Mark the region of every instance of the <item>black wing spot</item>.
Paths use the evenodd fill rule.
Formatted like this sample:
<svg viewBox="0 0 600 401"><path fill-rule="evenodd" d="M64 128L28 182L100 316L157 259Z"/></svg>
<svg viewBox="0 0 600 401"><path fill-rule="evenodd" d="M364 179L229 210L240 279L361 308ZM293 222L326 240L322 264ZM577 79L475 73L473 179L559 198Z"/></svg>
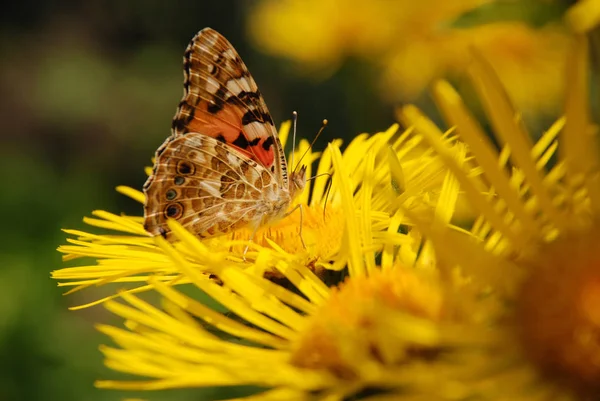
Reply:
<svg viewBox="0 0 600 401"><path fill-rule="evenodd" d="M164 209L164 213L165 217L170 218L178 218L182 216L183 214L183 206L178 203L174 203L169 205Z"/></svg>
<svg viewBox="0 0 600 401"><path fill-rule="evenodd" d="M226 89L222 84L215 94L211 98L208 103L207 110L210 114L215 114L222 110L225 103L224 99L226 94ZM202 100L199 96L198 101Z"/></svg>
<svg viewBox="0 0 600 401"><path fill-rule="evenodd" d="M164 152L167 149L168 145L173 139L172 137L169 137L157 150L155 154L155 158L158 159ZM175 120L173 120L173 125L175 122Z"/></svg>
<svg viewBox="0 0 600 401"><path fill-rule="evenodd" d="M167 237L167 230L161 227L158 228L159 233L162 237L166 239Z"/></svg>
<svg viewBox="0 0 600 401"><path fill-rule="evenodd" d="M222 108L223 107L219 104L218 104L212 100L208 102L207 111L212 114L215 114L219 112Z"/></svg>
<svg viewBox="0 0 600 401"><path fill-rule="evenodd" d="M219 142L226 143L226 141L225 137L221 134L220 134L218 135L217 135L215 139L217 139Z"/></svg>
<svg viewBox="0 0 600 401"><path fill-rule="evenodd" d="M175 199L177 196L177 192L173 189L169 189L166 193L166 199L170 201Z"/></svg>
<svg viewBox="0 0 600 401"><path fill-rule="evenodd" d="M261 139L257 137L250 141L248 141L244 133L240 132L237 138L231 143L234 145L238 147L243 149L247 149L249 146L253 147L258 145Z"/></svg>
<svg viewBox="0 0 600 401"><path fill-rule="evenodd" d="M262 145L263 149L267 151L270 150L270 149L274 142L273 137L268 137L263 143Z"/></svg>
<svg viewBox="0 0 600 401"><path fill-rule="evenodd" d="M250 91L241 91L237 96L229 98L228 100L238 98L243 101L248 102L251 100L257 100L261 97L258 91L254 92Z"/></svg>
<svg viewBox="0 0 600 401"><path fill-rule="evenodd" d="M260 116L252 110L248 110L244 115L242 119L242 123L243 125L247 125L253 122L257 122L260 121Z"/></svg>
<svg viewBox="0 0 600 401"><path fill-rule="evenodd" d="M184 184L185 180L185 178L180 176L176 176L174 179L175 186L176 185L180 185Z"/></svg>
<svg viewBox="0 0 600 401"><path fill-rule="evenodd" d="M172 127L174 130L183 131L185 130L189 122L194 119L195 112L195 108L189 104L183 99L178 105L176 117L172 121Z"/></svg>
<svg viewBox="0 0 600 401"><path fill-rule="evenodd" d="M274 126L274 123L271 117L268 113L262 113L257 110L248 110L244 115L242 119L242 124L247 125L254 122L268 123Z"/></svg>
<svg viewBox="0 0 600 401"><path fill-rule="evenodd" d="M234 145L245 150L250 144L243 133L241 131L238 136L232 143Z"/></svg>
<svg viewBox="0 0 600 401"><path fill-rule="evenodd" d="M179 131L184 130L186 127L188 123L188 121L183 120L185 119L178 118L172 120L172 129Z"/></svg>
<svg viewBox="0 0 600 401"><path fill-rule="evenodd" d="M189 162L185 160L180 160L177 165L177 172L182 175L189 175L194 173L195 171L195 166Z"/></svg>

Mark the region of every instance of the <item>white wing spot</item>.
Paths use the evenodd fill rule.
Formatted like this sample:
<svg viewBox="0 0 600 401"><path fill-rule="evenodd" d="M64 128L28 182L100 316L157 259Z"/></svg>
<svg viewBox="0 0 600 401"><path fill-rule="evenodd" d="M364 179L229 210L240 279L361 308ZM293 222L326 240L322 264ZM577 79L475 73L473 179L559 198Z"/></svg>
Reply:
<svg viewBox="0 0 600 401"><path fill-rule="evenodd" d="M236 55L232 48L230 48L223 52L223 56L231 60L234 60L236 57Z"/></svg>
<svg viewBox="0 0 600 401"><path fill-rule="evenodd" d="M209 47L214 47L217 43L218 39L218 35L210 33L211 34L207 33L204 35L205 41L205 42L208 46Z"/></svg>
<svg viewBox="0 0 600 401"><path fill-rule="evenodd" d="M228 153L227 156L228 161L231 166L237 168L239 167L241 163L241 159L233 154L232 153Z"/></svg>
<svg viewBox="0 0 600 401"><path fill-rule="evenodd" d="M251 169L253 170L249 171L249 183L254 186L254 185L256 182L260 177L259 173L258 173L257 169ZM258 189L260 189L259 187Z"/></svg>
<svg viewBox="0 0 600 401"><path fill-rule="evenodd" d="M209 93L214 95L218 90L220 86L217 80L216 80L211 77L206 77L206 89Z"/></svg>
<svg viewBox="0 0 600 401"><path fill-rule="evenodd" d="M203 153L199 152L195 152L193 159L194 162L201 165L205 165L207 162L206 157Z"/></svg>
<svg viewBox="0 0 600 401"><path fill-rule="evenodd" d="M271 135L270 128L272 126L256 121L255 121L248 124L244 125L244 129L248 136L250 140L259 137L263 137Z"/></svg>
<svg viewBox="0 0 600 401"><path fill-rule="evenodd" d="M239 95L242 91L248 92L252 91L250 86L248 82L245 77L241 77L236 79L231 79L227 81L227 89L235 95Z"/></svg>
<svg viewBox="0 0 600 401"><path fill-rule="evenodd" d="M221 197L221 194L218 183L213 181L201 181L199 184L202 188L208 192L211 196L219 198Z"/></svg>
<svg viewBox="0 0 600 401"><path fill-rule="evenodd" d="M199 148L202 147L205 142L201 134L194 133L190 132L184 137L185 139L185 145L189 147L195 148Z"/></svg>

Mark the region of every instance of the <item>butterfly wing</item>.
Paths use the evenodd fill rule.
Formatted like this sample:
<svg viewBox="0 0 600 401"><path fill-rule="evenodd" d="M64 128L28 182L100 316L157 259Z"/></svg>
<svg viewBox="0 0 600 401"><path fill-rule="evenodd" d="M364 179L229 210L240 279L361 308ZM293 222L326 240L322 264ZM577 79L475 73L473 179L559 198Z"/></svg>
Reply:
<svg viewBox="0 0 600 401"><path fill-rule="evenodd" d="M265 211L261 210L263 203L259 201L265 188L276 184L272 178L272 174L259 164L244 154L236 151L214 138L196 133L190 133L167 142L157 150L154 171L144 186L146 201L144 208L145 219L144 228L153 235L162 235L168 239L172 239L167 223L168 218L175 219L190 231L201 237L208 237L228 232L254 221L260 221Z"/></svg>
<svg viewBox="0 0 600 401"><path fill-rule="evenodd" d="M284 154L273 121L262 96L254 80L235 49L222 35L210 28L204 28L192 39L184 54L184 94L172 123L172 132L174 136L183 135L189 132L197 132L212 137L233 147L271 171L287 187L287 167Z"/></svg>
<svg viewBox="0 0 600 401"><path fill-rule="evenodd" d="M290 198L286 160L271 117L255 82L231 44L216 31L206 27L191 40L184 54L184 94L173 120L172 134L157 151L154 169L144 186L146 198L144 227L148 232L171 239L171 233L166 223L168 218L176 219L189 230L204 238L228 232L252 222L258 223L285 210Z"/></svg>

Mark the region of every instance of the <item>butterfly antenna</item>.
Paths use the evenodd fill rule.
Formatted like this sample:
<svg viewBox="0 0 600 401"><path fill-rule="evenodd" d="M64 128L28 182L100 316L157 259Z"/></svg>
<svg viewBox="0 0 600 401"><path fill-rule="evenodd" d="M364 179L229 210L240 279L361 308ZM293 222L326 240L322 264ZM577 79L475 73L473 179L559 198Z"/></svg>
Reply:
<svg viewBox="0 0 600 401"><path fill-rule="evenodd" d="M292 152L291 165L295 167L294 161L295 153L296 133L297 125L298 113L295 111L293 111L293 127L292 146Z"/></svg>
<svg viewBox="0 0 600 401"><path fill-rule="evenodd" d="M312 148L316 142L317 140L323 132L328 123L328 122L327 118L322 121L322 125L315 137L313 139L310 145L300 158L297 165L294 166L294 172L300 164L302 160Z"/></svg>
<svg viewBox="0 0 600 401"><path fill-rule="evenodd" d="M326 211L329 195L333 185L332 176L332 174L329 174L329 178L327 181L326 185L327 187L325 199L323 210L323 219L325 222L326 215Z"/></svg>

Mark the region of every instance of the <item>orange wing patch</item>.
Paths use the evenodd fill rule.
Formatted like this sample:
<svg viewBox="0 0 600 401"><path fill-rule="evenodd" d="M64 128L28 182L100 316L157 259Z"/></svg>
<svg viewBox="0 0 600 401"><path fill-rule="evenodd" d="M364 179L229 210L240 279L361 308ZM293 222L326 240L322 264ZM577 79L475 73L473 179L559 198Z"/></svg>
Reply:
<svg viewBox="0 0 600 401"><path fill-rule="evenodd" d="M268 168L274 164L273 137L267 128L271 125L260 121L255 122L251 121L244 125L244 120L243 109L227 104L220 110L215 113L211 113L199 107L194 110L194 116L186 126L187 132L195 132L210 136L222 142L233 146L243 154L253 159Z"/></svg>

